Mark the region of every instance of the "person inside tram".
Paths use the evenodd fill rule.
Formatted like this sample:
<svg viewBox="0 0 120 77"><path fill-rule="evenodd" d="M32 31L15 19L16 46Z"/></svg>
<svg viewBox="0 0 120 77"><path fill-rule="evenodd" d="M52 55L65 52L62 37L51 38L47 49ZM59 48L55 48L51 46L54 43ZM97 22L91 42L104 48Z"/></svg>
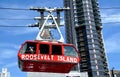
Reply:
<svg viewBox="0 0 120 77"><path fill-rule="evenodd" d="M34 47L30 46L28 51L29 51L30 54L35 54L35 52Z"/></svg>

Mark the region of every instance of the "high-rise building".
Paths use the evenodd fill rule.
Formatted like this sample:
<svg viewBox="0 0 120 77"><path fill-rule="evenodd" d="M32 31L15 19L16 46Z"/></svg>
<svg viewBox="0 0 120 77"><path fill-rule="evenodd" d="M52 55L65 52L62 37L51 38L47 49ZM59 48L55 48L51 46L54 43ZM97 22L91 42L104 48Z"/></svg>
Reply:
<svg viewBox="0 0 120 77"><path fill-rule="evenodd" d="M2 68L2 72L0 72L0 77L10 77L10 72L7 71L7 68Z"/></svg>
<svg viewBox="0 0 120 77"><path fill-rule="evenodd" d="M83 72L88 72L89 77L109 77L109 72L108 67L107 60L105 52L103 39L102 32L102 26L100 14L98 3L98 0L64 0L64 7L70 7L70 10L65 12L65 17L66 35L66 41L67 43L71 43L75 44L78 48L79 52L81 56L81 62L79 63L80 67L80 71Z"/></svg>

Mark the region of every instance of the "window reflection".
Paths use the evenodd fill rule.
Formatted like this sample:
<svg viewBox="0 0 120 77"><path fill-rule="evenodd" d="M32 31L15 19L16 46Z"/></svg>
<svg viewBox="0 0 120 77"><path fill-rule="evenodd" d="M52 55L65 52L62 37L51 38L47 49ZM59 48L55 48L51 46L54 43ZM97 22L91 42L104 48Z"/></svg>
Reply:
<svg viewBox="0 0 120 77"><path fill-rule="evenodd" d="M78 57L78 55L74 47L70 46L64 46L64 52L65 56L67 56Z"/></svg>
<svg viewBox="0 0 120 77"><path fill-rule="evenodd" d="M26 53L27 54L35 54L36 52L36 44L34 43L28 43L24 44L20 52L22 54Z"/></svg>

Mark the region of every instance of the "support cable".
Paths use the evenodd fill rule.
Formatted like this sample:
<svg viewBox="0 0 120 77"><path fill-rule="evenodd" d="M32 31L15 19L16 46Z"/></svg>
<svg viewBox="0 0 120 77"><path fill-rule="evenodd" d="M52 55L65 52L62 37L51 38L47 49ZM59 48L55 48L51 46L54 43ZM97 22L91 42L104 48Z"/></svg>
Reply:
<svg viewBox="0 0 120 77"><path fill-rule="evenodd" d="M12 8L4 7L0 7L1 10L30 10L32 9L22 8L14 8L10 7ZM98 9L104 9L102 10L106 9L104 10L109 9L120 9L120 7L102 7ZM42 10L42 9L41 8L41 10Z"/></svg>
<svg viewBox="0 0 120 77"><path fill-rule="evenodd" d="M17 26L13 25L0 25L0 27L28 27L28 26L16 25Z"/></svg>
<svg viewBox="0 0 120 77"><path fill-rule="evenodd" d="M10 8L6 7L8 8L4 7L0 7L0 9L5 10L29 10L31 9L21 8Z"/></svg>
<svg viewBox="0 0 120 77"><path fill-rule="evenodd" d="M0 20L34 20L36 19L28 18L0 18ZM100 17L103 18L120 18L120 16L108 16L110 17L106 16L108 17Z"/></svg>
<svg viewBox="0 0 120 77"><path fill-rule="evenodd" d="M29 18L0 18L0 20L33 20L35 19Z"/></svg>

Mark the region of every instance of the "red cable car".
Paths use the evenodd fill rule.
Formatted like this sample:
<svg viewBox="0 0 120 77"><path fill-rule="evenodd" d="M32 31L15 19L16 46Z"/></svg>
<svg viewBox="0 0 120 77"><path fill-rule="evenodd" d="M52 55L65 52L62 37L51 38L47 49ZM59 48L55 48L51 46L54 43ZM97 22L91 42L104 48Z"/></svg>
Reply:
<svg viewBox="0 0 120 77"><path fill-rule="evenodd" d="M22 71L29 72L45 72L62 73L69 73L72 68L78 63L79 63L80 59L79 55L75 47L71 44L67 44L51 42L35 41L26 41L21 47L18 53L18 63L19 67Z"/></svg>
<svg viewBox="0 0 120 77"><path fill-rule="evenodd" d="M71 44L63 44L64 40L64 39L61 32L60 31L58 23L55 18L53 14L51 13L56 11L58 15L57 15L58 17L56 18L60 19L59 14L56 8L52 9L46 8L44 9L47 13L48 11L48 15L43 24L41 24L39 33L38 34L36 38L36 40L40 40L38 41L27 41L23 44L22 45L18 53L18 63L19 67L22 71L29 72L44 72L61 73L66 73L70 72L71 69L78 63L79 63L80 59L79 55L76 48ZM60 38L61 39L56 40L56 42L53 42L54 40L50 38L52 35L50 31L50 29L56 29L59 34ZM37 8L33 9L36 10L40 11L41 9L42 8L35 9ZM64 9L57 9L61 11ZM53 21L50 20L52 19ZM52 24L47 24L50 23ZM42 11L43 13L43 10Z"/></svg>

